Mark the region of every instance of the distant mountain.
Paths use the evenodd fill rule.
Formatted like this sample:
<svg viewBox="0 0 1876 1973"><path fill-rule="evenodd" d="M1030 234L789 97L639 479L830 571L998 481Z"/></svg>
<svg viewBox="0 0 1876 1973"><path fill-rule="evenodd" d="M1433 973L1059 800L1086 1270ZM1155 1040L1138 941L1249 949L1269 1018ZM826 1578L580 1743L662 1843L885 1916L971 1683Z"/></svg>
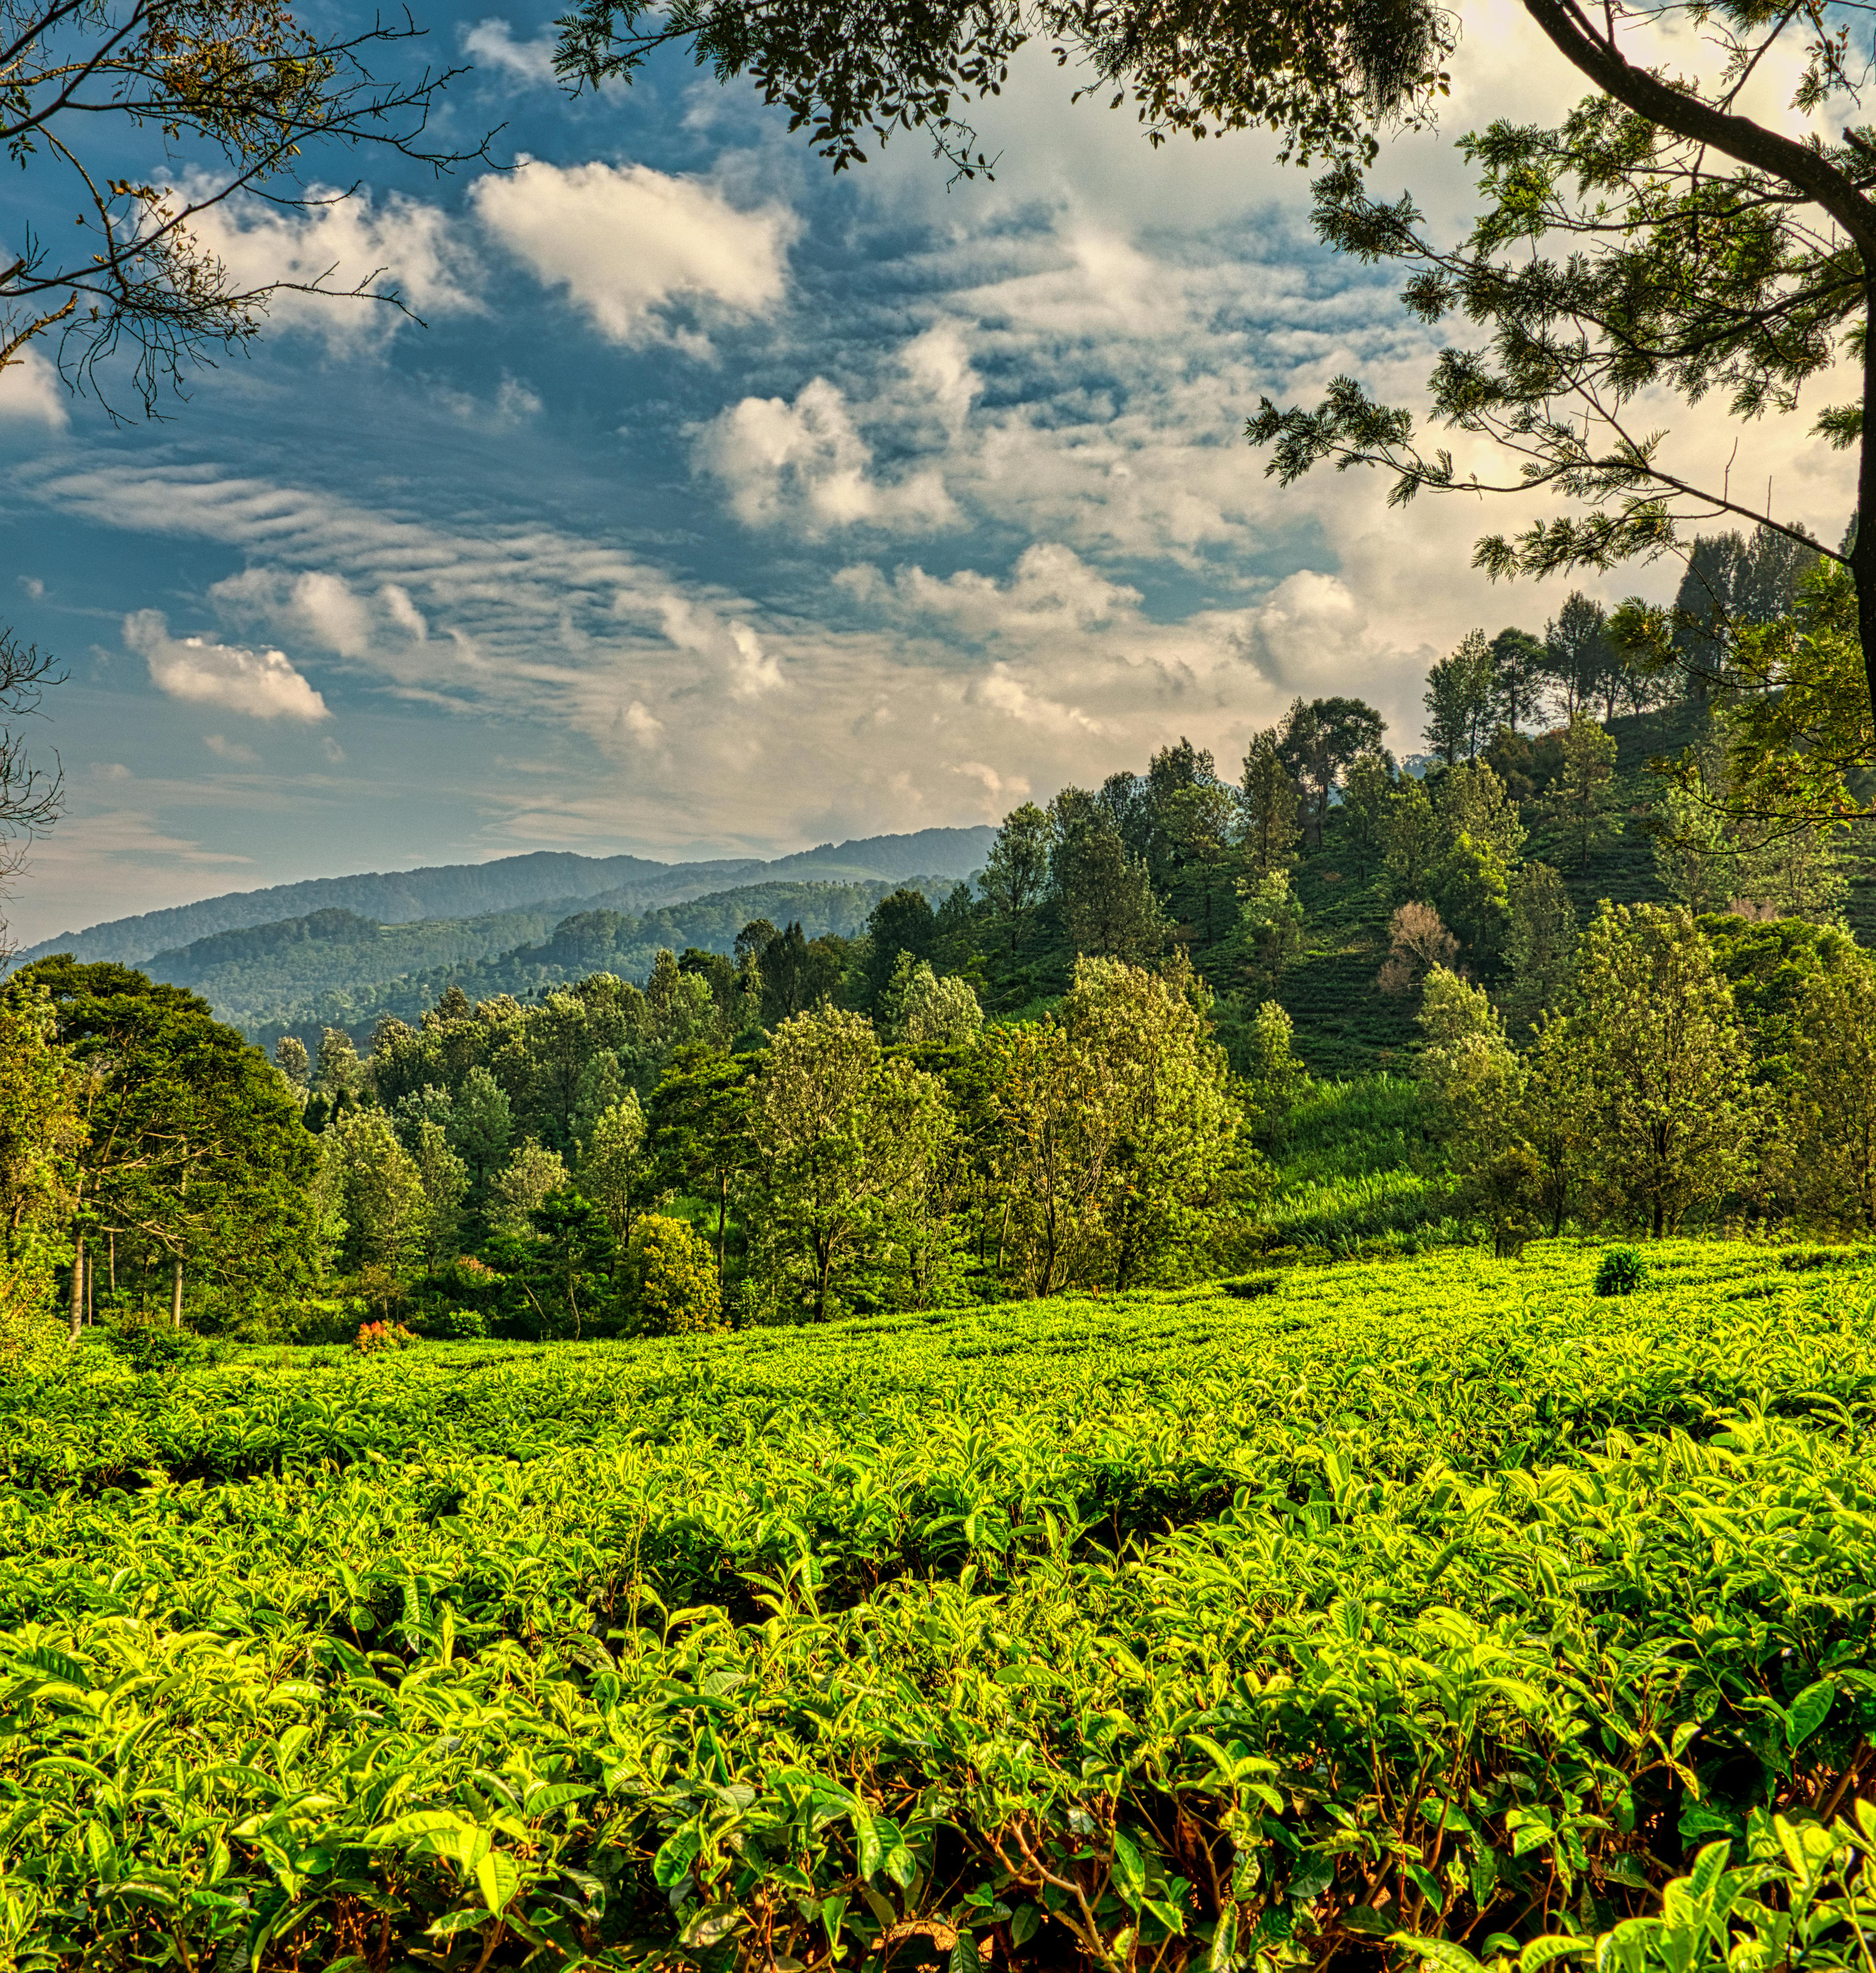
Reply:
<svg viewBox="0 0 1876 1973"><path fill-rule="evenodd" d="M649 973L659 949L695 947L727 954L741 928L754 918L799 922L807 936L857 934L879 898L907 882L940 899L956 879L915 874L844 883L796 879L745 885L635 915L590 905L568 913L521 910L458 921L435 919L387 927L337 908L263 926L215 934L145 962L152 977L201 993L222 1019L266 1044L287 1032L315 1042L322 1026L345 1028L362 1042L377 1019L391 1014L413 1022L453 983L476 1000L505 993L525 997L602 970L640 982Z"/></svg>
<svg viewBox="0 0 1876 1973"><path fill-rule="evenodd" d="M485 862L318 879L224 895L61 934L21 954L20 964L54 952L141 966L160 952L169 957L214 934L310 920L332 911L348 912L377 926L404 926L428 920L469 921L517 911L548 915L549 924L582 905L637 914L737 884L780 877L845 883L916 875L966 876L982 865L995 832L982 826L938 829L824 845L774 861L733 858L668 865L629 855L593 859L568 852L540 852ZM545 926L515 930L510 942L541 937ZM315 942L323 934L299 934Z"/></svg>

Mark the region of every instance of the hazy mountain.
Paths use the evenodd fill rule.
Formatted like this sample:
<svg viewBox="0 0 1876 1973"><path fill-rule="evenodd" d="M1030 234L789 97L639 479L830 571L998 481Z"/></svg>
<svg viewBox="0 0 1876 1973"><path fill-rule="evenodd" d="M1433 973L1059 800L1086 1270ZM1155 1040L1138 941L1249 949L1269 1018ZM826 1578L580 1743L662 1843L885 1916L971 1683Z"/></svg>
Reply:
<svg viewBox="0 0 1876 1973"><path fill-rule="evenodd" d="M736 885L778 877L847 883L916 875L964 876L982 865L995 832L982 826L926 830L822 846L772 862L737 858L668 865L629 855L596 859L567 852L540 852L485 862L319 879L211 898L195 903L103 923L44 941L21 955L21 962L54 952L142 966L159 952L170 957L217 934L312 920L330 911L350 913L378 927L404 926L427 920L472 921L518 911L547 917L547 925L582 905L636 914ZM516 926L508 943L541 937L547 925ZM300 940L315 943L324 934L300 933ZM499 949L482 942L479 952Z"/></svg>
<svg viewBox="0 0 1876 1973"><path fill-rule="evenodd" d="M635 915L587 905L570 913L525 911L386 926L334 908L270 924L212 934L145 962L151 977L191 989L210 1001L218 1016L264 1042L289 1031L315 1042L322 1026L345 1027L362 1041L377 1019L390 1013L413 1022L453 983L476 1000L505 993L523 997L600 970L642 981L660 947L730 951L737 932L753 918L799 921L807 936L857 934L878 900L907 881L940 899L956 880L949 876L891 876L846 884L795 879L738 887Z"/></svg>

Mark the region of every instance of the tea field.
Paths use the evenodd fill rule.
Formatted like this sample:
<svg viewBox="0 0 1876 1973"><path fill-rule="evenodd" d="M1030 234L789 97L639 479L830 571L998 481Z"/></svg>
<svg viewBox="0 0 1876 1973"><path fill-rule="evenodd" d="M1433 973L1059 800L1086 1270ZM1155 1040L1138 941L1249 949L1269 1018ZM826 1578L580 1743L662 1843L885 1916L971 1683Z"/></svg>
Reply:
<svg viewBox="0 0 1876 1973"><path fill-rule="evenodd" d="M1665 1246L1641 1292L1598 1300L1594 1250L1558 1244L1500 1263L1469 1251L1279 1273L1214 1288L639 1344L430 1346L382 1358L306 1350L141 1377L101 1353L62 1378L0 1388L0 1967L300 1970L681 1966L817 1973L913 1965L1147 1969L1592 1965L1633 1973L1853 1965L1873 1973L1876 1715L1876 1269L1854 1252L1685 1243Z"/></svg>

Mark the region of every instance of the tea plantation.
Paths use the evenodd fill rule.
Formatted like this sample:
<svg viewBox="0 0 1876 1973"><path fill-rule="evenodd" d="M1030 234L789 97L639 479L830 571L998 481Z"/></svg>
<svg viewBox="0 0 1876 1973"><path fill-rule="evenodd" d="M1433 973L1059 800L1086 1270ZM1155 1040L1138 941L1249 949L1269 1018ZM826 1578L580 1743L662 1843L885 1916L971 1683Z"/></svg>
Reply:
<svg viewBox="0 0 1876 1973"><path fill-rule="evenodd" d="M1213 1288L656 1343L288 1353L139 1377L102 1353L60 1379L0 1387L0 1967L332 1969L688 1965L711 1968L1320 1967L1825 1967L1875 1968L1870 1730L1876 1723L1876 1268L1852 1252L1665 1245L1633 1294L1597 1297L1597 1252L1563 1243L1498 1263L1471 1252L1280 1272Z"/></svg>

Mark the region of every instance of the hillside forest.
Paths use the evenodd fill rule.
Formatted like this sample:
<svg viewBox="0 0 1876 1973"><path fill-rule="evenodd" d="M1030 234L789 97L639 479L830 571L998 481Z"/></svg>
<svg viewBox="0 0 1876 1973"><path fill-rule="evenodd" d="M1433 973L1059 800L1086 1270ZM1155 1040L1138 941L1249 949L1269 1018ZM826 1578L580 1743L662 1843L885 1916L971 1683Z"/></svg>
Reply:
<svg viewBox="0 0 1876 1973"><path fill-rule="evenodd" d="M1233 1277L1277 1259L1383 1254L1480 1240L1502 1255L1562 1231L1876 1233L1876 862L1858 829L1778 829L1728 820L1723 790L1741 714L1697 685L1675 692L1623 659L1598 605L1574 594L1544 633L1472 633L1427 677L1423 754L1397 762L1378 712L1356 698L1299 699L1234 762L1172 738L1142 764L1008 814L973 877L949 884L881 885L856 933L755 915L708 944L659 948L637 978L596 964L520 995L446 978L414 1017L275 1037L271 1062L192 991L113 961L39 957L0 994L0 1171L7 1228L5 1315L14 1345L100 1324L145 1352L204 1337L307 1341L421 1334L567 1339L780 1323ZM1767 621L1803 613L1809 578L1772 543L1727 539L1728 565L1768 588ZM564 959L618 950L617 924L554 931Z"/></svg>

